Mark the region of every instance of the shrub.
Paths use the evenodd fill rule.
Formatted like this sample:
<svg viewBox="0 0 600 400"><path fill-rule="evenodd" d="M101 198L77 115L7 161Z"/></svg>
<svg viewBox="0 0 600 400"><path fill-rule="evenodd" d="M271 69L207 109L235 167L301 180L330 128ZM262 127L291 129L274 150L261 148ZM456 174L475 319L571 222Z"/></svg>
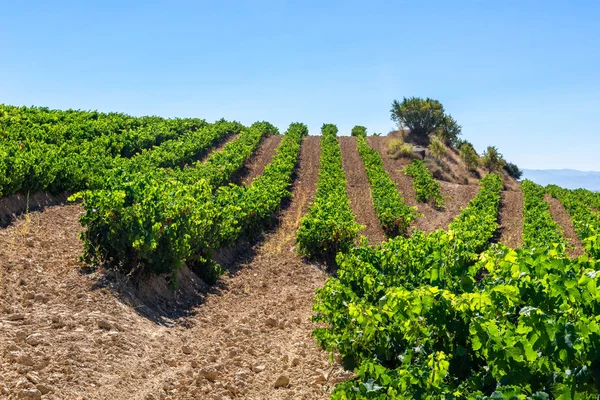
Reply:
<svg viewBox="0 0 600 400"><path fill-rule="evenodd" d="M414 147L412 144L408 143L404 143L400 148L400 157L408 158L412 158L414 155Z"/></svg>
<svg viewBox="0 0 600 400"><path fill-rule="evenodd" d="M483 165L490 173L501 169L507 164L504 160L502 155L500 154L495 146L488 146L481 159Z"/></svg>
<svg viewBox="0 0 600 400"><path fill-rule="evenodd" d="M367 128L363 126L357 126L359 125L352 127L351 135L354 136L359 136L366 137L367 135Z"/></svg>
<svg viewBox="0 0 600 400"><path fill-rule="evenodd" d="M392 158L396 159L400 157L400 153L401 149L404 144L403 140L399 139L390 139L388 143L387 152Z"/></svg>
<svg viewBox="0 0 600 400"><path fill-rule="evenodd" d="M422 141L427 142L430 135L435 133L440 135L445 142L452 143L461 133L461 126L449 115L445 114L443 105L439 101L429 98L425 99L414 97L409 98L404 98L401 103L396 100L393 101L391 112L391 119L400 125L408 127L413 135Z"/></svg>
<svg viewBox="0 0 600 400"><path fill-rule="evenodd" d="M460 147L460 156L469 171L474 171L476 170L480 160L479 156L473 146L468 142L464 142Z"/></svg>
<svg viewBox="0 0 600 400"><path fill-rule="evenodd" d="M435 159L440 160L446 156L447 150L444 144L440 138L436 136L432 141L429 147L431 154Z"/></svg>
<svg viewBox="0 0 600 400"><path fill-rule="evenodd" d="M508 163L504 166L504 170L512 177L516 179L520 179L523 175L523 171L519 169L517 165L513 163Z"/></svg>

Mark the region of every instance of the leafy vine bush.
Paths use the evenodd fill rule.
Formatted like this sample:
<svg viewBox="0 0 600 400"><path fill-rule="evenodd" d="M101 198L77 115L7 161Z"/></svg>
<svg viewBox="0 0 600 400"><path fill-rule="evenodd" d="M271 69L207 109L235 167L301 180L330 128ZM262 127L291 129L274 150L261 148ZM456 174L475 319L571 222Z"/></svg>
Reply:
<svg viewBox="0 0 600 400"><path fill-rule="evenodd" d="M416 231L411 239L397 237L376 248L363 246L338 255L338 277L330 279L318 293L315 307L316 321L324 322L324 326L315 330L315 335L325 349L340 351L347 367L354 369L358 376L355 380L337 385L332 399L374 398L503 399L595 398L600 385L600 329L598 280L599 274L597 260L585 258L571 260L548 248L512 250L500 245L489 248L489 243L498 227L497 220L502 182L498 175L488 175L482 180L480 192L446 232L440 230L428 235Z"/></svg>
<svg viewBox="0 0 600 400"><path fill-rule="evenodd" d="M529 180L525 180L521 183L521 187L523 194L524 202L523 217L524 215L523 234L523 247L526 249L534 249L545 248L550 244L554 244L558 253L563 254L566 248L567 244L566 240L563 235L561 227L555 222L549 210L549 204L544 200L545 191L543 187Z"/></svg>
<svg viewBox="0 0 600 400"><path fill-rule="evenodd" d="M61 111L41 108L15 107L0 105L0 134L3 139L0 145L0 196L44 190L49 190L53 192L75 191L102 187L107 179L106 175L128 163L127 159L149 147L157 148L165 142L174 141L209 126L204 120L194 119L181 119L167 120L157 117L134 118L123 114L75 111L71 110Z"/></svg>
<svg viewBox="0 0 600 400"><path fill-rule="evenodd" d="M413 177L413 184L416 194L417 201L426 203L430 203L439 208L443 207L445 203L441 193L441 189L439 184L433 177L433 176L422 160L415 160L404 168L405 174Z"/></svg>
<svg viewBox="0 0 600 400"><path fill-rule="evenodd" d="M202 179L206 180L211 187L217 187L226 184L234 172L242 168L246 159L248 159L255 151L263 138L268 134L273 133L277 133L277 128L267 122L258 122L253 125L253 129L249 129L243 130L239 137L225 146L222 151L212 153L204 163L196 163L196 168L186 169L176 171L175 176L183 182L189 184Z"/></svg>
<svg viewBox="0 0 600 400"><path fill-rule="evenodd" d="M600 212L600 192L593 192L589 190L583 189L577 189L572 191L573 195L580 201L584 204L588 206L593 208L595 212Z"/></svg>
<svg viewBox="0 0 600 400"><path fill-rule="evenodd" d="M582 242L588 255L596 260L600 260L600 215L594 212L586 205L594 195L592 192L581 189L573 191L561 188L555 185L547 185L546 190L552 197L556 198L563 204L570 215L574 228Z"/></svg>
<svg viewBox="0 0 600 400"><path fill-rule="evenodd" d="M169 173L159 168L149 168L136 174L113 175L107 185L108 189L82 192L73 197L83 199L86 213L80 220L86 231L81 234L84 241L84 259L90 264L104 264L127 272L140 266L154 273L170 273L174 276L184 262L206 266L206 276L214 277L217 269L211 262L210 257L216 244L216 240L225 234L219 232L223 208L215 203L210 179L200 179L188 185L182 178L186 172L196 175L201 166L194 168L184 168L179 175ZM247 137L262 137L276 128L266 123L256 123L245 132ZM221 152L251 154L236 146L226 147ZM245 141L242 133L237 140L249 147L254 146L254 141ZM228 164L224 170L233 173L233 168ZM212 163L205 166L209 169L216 168ZM229 160L238 161L234 157ZM223 176L217 173L213 176Z"/></svg>
<svg viewBox="0 0 600 400"><path fill-rule="evenodd" d="M358 233L364 227L356 223L354 214L352 212L346 189L346 180L342 164L340 147L336 136L337 132L337 126L330 124L323 124L322 129L320 169L318 179L316 196L307 213L302 219L297 234L297 247L300 254L311 258L324 260L329 263L334 263L336 253L347 251L351 248Z"/></svg>
<svg viewBox="0 0 600 400"><path fill-rule="evenodd" d="M497 175L488 175L482 180L480 192L447 231L438 231L428 235L416 231L410 239L397 237L376 248L361 246L338 256L338 277L329 279L324 288L318 291L315 307L315 320L325 324L315 330L315 335L324 349L340 351L346 366L356 371L357 379L336 385L332 399L596 399L600 388L600 290L600 266L597 259L582 257L573 261L554 249L552 243L543 248L513 250L497 244L486 250L497 226L496 222L502 183Z"/></svg>
<svg viewBox="0 0 600 400"><path fill-rule="evenodd" d="M367 128L363 126L357 126L354 126L351 132L351 136L357 136L366 137L367 135Z"/></svg>
<svg viewBox="0 0 600 400"><path fill-rule="evenodd" d="M400 235L406 235L411 223L416 217L416 207L409 207L400 196L395 184L383 167L383 162L379 153L368 145L365 137L361 136L357 138L357 146L363 162L371 188L371 192L375 209L382 228L388 237L394 237Z"/></svg>

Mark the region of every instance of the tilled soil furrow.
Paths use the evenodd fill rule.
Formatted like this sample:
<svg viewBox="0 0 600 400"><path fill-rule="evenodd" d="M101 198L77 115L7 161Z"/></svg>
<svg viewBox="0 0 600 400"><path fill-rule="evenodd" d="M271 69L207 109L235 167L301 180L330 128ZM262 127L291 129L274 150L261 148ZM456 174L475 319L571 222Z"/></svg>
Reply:
<svg viewBox="0 0 600 400"><path fill-rule="evenodd" d="M375 211L371 194L370 184L367 177L363 162L357 149L357 142L355 137L338 137L342 155L342 162L347 182L347 190L353 213L355 214L357 222L366 228L359 233L366 236L371 244L379 244L384 241L385 235Z"/></svg>
<svg viewBox="0 0 600 400"><path fill-rule="evenodd" d="M552 214L554 221L560 225L563 229L563 234L567 241L570 247L567 251L567 253L572 259L585 253L582 243L576 233L572 222L570 216L565 208L558 199L556 199L546 194L545 199L548 203L550 207L550 213Z"/></svg>
<svg viewBox="0 0 600 400"><path fill-rule="evenodd" d="M500 234L498 242L503 244L511 248L519 248L523 245L523 240L522 236L523 232L523 195L521 191L502 191L501 195L500 214L499 213Z"/></svg>
<svg viewBox="0 0 600 400"><path fill-rule="evenodd" d="M390 138L386 137L368 137L368 142L371 147L378 151L382 158L385 169L396 184L401 196L403 197L408 205L417 207L419 213L422 214L413 224L413 228L423 231L427 233L440 229L446 229L453 219L457 217L470 200L474 198L480 188L475 185L461 185L454 183L439 181L441 188L441 193L445 198L446 206L440 210L437 209L428 204L417 202L415 192L413 186L412 179L404 174L403 169L412 160L404 158L394 159L387 154L387 148Z"/></svg>
<svg viewBox="0 0 600 400"><path fill-rule="evenodd" d="M242 183L247 184L251 184L254 179L262 174L265 168L271 161L276 152L277 148L281 142L283 136L279 135L272 135L264 139L252 157L246 162L242 172L240 174Z"/></svg>

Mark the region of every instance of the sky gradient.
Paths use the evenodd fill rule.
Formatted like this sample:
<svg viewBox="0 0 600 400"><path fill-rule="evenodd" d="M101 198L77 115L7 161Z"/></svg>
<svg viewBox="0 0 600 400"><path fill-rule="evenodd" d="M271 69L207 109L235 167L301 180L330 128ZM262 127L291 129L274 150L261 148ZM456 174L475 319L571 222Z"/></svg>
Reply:
<svg viewBox="0 0 600 400"><path fill-rule="evenodd" d="M27 2L27 7L9 1L0 2L0 103L125 112L129 114L234 119L246 123L266 119L284 130L291 121L306 122L314 135L323 123L336 123L344 135L355 125L366 125L369 131L386 133L394 127L389 111L393 100L408 96L434 97L463 125L463 135L479 150L495 144L508 160L530 169L563 168L600 171L600 1L427 1L343 1L276 1L166 2L136 0L92 2Z"/></svg>

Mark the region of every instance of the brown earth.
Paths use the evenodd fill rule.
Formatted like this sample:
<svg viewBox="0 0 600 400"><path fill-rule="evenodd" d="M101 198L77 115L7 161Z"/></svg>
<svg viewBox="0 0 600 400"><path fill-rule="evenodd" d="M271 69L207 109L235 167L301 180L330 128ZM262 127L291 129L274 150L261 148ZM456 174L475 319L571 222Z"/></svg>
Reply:
<svg viewBox="0 0 600 400"><path fill-rule="evenodd" d="M567 249L567 254L572 258L579 257L585 253L582 243L576 233L572 222L570 216L564 206L560 202L559 200L545 194L545 199L548 203L550 207L550 212L555 222L561 226L563 230L563 234L570 248Z"/></svg>
<svg viewBox="0 0 600 400"><path fill-rule="evenodd" d="M45 392L41 399L223 399L234 398L257 399L324 399L330 397L327 388L349 376L340 366L329 361L328 354L320 349L310 335L313 327L310 317L315 290L323 285L328 276L316 266L302 261L294 252L294 233L307 206L314 194L319 164L319 137L308 137L302 145L299 167L293 188L294 198L280 214L278 226L266 235L263 242L255 246L248 259L234 265L212 290L201 297L202 304L186 312L182 318L157 320L143 316L148 314L143 308L154 306L114 291L115 287L128 287L128 282L107 282L101 271L85 275L76 259L81 254L82 246L76 235L81 229L77 219L83 210L77 205L49 207L45 211L28 214L0 232L0 352L0 393L8 399L35 398ZM169 294L174 297L191 295L181 291ZM190 271L184 271L186 279L196 279ZM283 387L275 388L277 379Z"/></svg>
<svg viewBox="0 0 600 400"><path fill-rule="evenodd" d="M475 185L463 185L456 183L439 181L442 195L445 197L446 205L440 211L429 204L417 202L411 177L405 175L403 171L404 167L409 164L412 160L405 158L394 159L387 154L387 146L390 138L386 137L369 137L367 140L370 146L379 152L382 158L385 169L396 184L401 195L405 200L408 205L417 207L418 211L423 216L418 217L412 227L425 232L430 232L440 229L445 229L453 219L457 217L470 200L474 198L480 188Z"/></svg>
<svg viewBox="0 0 600 400"><path fill-rule="evenodd" d="M501 200L499 216L499 225L500 225L498 242L512 248L520 248L523 243L522 235L523 233L523 209L524 205L523 200L523 195L521 191L505 191L507 190L501 192Z"/></svg>
<svg viewBox="0 0 600 400"><path fill-rule="evenodd" d="M371 194L370 184L367 177L363 162L357 149L356 137L338 137L340 145L342 157L342 162L347 182L347 190L353 213L355 214L357 222L366 228L359 233L367 237L370 243L374 245L383 243L385 235L375 211Z"/></svg>
<svg viewBox="0 0 600 400"><path fill-rule="evenodd" d="M16 194L2 198L0 198L0 227L6 227L18 216L29 211L29 212L41 210L49 206L61 204L66 204L68 194L54 195L45 191L29 194Z"/></svg>
<svg viewBox="0 0 600 400"><path fill-rule="evenodd" d="M283 137L282 135L271 135L264 139L258 149L246 163L244 167L244 171L241 173L242 177L241 181L246 184L251 184L254 179L262 174L265 168L271 161Z"/></svg>

